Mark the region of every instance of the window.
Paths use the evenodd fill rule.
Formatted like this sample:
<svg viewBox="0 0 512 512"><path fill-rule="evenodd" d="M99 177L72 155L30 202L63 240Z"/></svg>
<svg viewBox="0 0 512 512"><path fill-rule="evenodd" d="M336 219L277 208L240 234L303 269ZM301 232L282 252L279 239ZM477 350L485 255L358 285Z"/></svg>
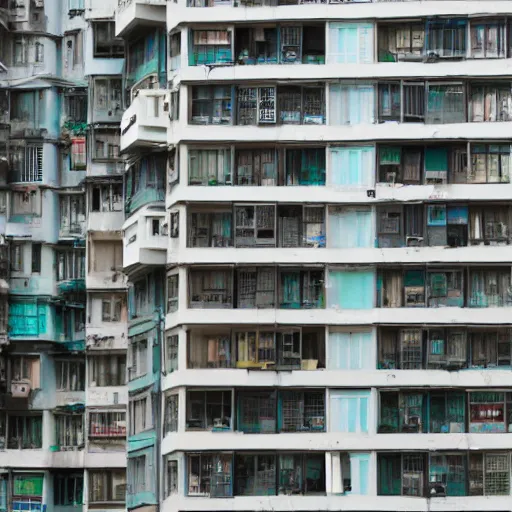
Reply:
<svg viewBox="0 0 512 512"><path fill-rule="evenodd" d="M188 165L189 185L211 185L211 186L231 184L231 153L229 149L224 148L222 149L190 149L188 153L189 162Z"/></svg>
<svg viewBox="0 0 512 512"><path fill-rule="evenodd" d="M189 213L187 247L233 247L232 227L233 213L232 208L219 208L218 210L202 211L193 211Z"/></svg>
<svg viewBox="0 0 512 512"><path fill-rule="evenodd" d="M44 62L44 45L39 41L36 38L24 35L16 35L13 44L13 65L40 64Z"/></svg>
<svg viewBox="0 0 512 512"><path fill-rule="evenodd" d="M510 493L510 453L506 452L499 453L471 453L469 457L469 496L508 496Z"/></svg>
<svg viewBox="0 0 512 512"><path fill-rule="evenodd" d="M94 387L123 386L126 382L126 355L121 355L109 354L107 355L97 355L89 357L89 386Z"/></svg>
<svg viewBox="0 0 512 512"><path fill-rule="evenodd" d="M8 417L8 434L7 449L38 449L42 448L43 428L43 421L42 415L13 415Z"/></svg>
<svg viewBox="0 0 512 512"><path fill-rule="evenodd" d="M462 58L466 56L466 30L467 20L461 19L437 19L435 20L427 21L426 42L426 52L429 57L442 58Z"/></svg>
<svg viewBox="0 0 512 512"><path fill-rule="evenodd" d="M91 410L89 413L89 437L94 438L126 438L126 411L99 411Z"/></svg>
<svg viewBox="0 0 512 512"><path fill-rule="evenodd" d="M169 335L166 339L166 372L172 372L178 370L178 353L179 335Z"/></svg>
<svg viewBox="0 0 512 512"><path fill-rule="evenodd" d="M10 182L38 182L43 180L43 145L33 145L29 144L25 146L14 146L10 148Z"/></svg>
<svg viewBox="0 0 512 512"><path fill-rule="evenodd" d="M424 25L417 23L403 23L395 25L379 25L378 30L378 58L379 62L420 61L423 56L423 51L425 36L425 30Z"/></svg>
<svg viewBox="0 0 512 512"><path fill-rule="evenodd" d="M178 493L178 460L172 460L166 457L166 461L165 488L165 496L167 497Z"/></svg>
<svg viewBox="0 0 512 512"><path fill-rule="evenodd" d="M186 462L187 471L186 490L186 495L191 496L227 497L233 495L232 484L232 454L215 454L203 453L187 455ZM273 475L275 479L275 472L269 475L272 470L273 464L269 461L274 459L274 456L268 456L268 465L262 465L261 470L269 480Z"/></svg>
<svg viewBox="0 0 512 512"><path fill-rule="evenodd" d="M425 478L426 462L424 453L399 453L391 454L385 453L380 453L377 460L378 472L377 478L378 486L378 495L413 496L421 497L425 495ZM432 473L432 482L436 482L436 477Z"/></svg>
<svg viewBox="0 0 512 512"><path fill-rule="evenodd" d="M87 166L86 145L86 138L84 137L71 138L70 170L85 170Z"/></svg>
<svg viewBox="0 0 512 512"><path fill-rule="evenodd" d="M170 94L171 103L170 108L170 120L173 121L178 121L179 119L179 113L180 107L179 109L180 101L180 95L179 91L172 91Z"/></svg>
<svg viewBox="0 0 512 512"><path fill-rule="evenodd" d="M146 455L134 457L128 457L128 468L127 472L129 477L129 494L134 495L147 491L149 487L147 484L146 463Z"/></svg>
<svg viewBox="0 0 512 512"><path fill-rule="evenodd" d="M509 183L511 162L510 153L510 146L505 144L491 144L487 145L479 144L473 144L471 147L471 166L469 171L468 182L473 183Z"/></svg>
<svg viewBox="0 0 512 512"><path fill-rule="evenodd" d="M22 473L13 474L12 501L12 512L19 512L26 511L31 512L40 512L43 506L42 503L43 487L44 475L40 473Z"/></svg>
<svg viewBox="0 0 512 512"><path fill-rule="evenodd" d="M301 149L287 149L285 153L285 186L321 186L325 185L326 175L326 152L325 148L305 148Z"/></svg>
<svg viewBox="0 0 512 512"><path fill-rule="evenodd" d="M85 250L81 249L69 251L56 251L57 265L57 280L60 281L75 279L85 279Z"/></svg>
<svg viewBox="0 0 512 512"><path fill-rule="evenodd" d="M24 272L23 263L23 256L24 244L14 243L10 247L10 263L11 271L16 272Z"/></svg>
<svg viewBox="0 0 512 512"><path fill-rule="evenodd" d="M470 32L471 48L471 56L474 58L505 58L507 53L505 44L506 38L506 21L494 20L489 21L483 20L472 20Z"/></svg>
<svg viewBox="0 0 512 512"><path fill-rule="evenodd" d="M123 503L125 502L126 488L126 472L123 470L115 470L107 471L89 470L89 501L92 503L106 503L110 502Z"/></svg>
<svg viewBox="0 0 512 512"><path fill-rule="evenodd" d="M235 184L241 186L273 186L277 185L277 161L276 150L272 147L267 149L243 149L235 151L235 179L233 184L231 177L230 161L227 162L226 175L226 179L224 184L229 185Z"/></svg>
<svg viewBox="0 0 512 512"><path fill-rule="evenodd" d="M213 64L232 63L231 43L232 33L228 30L191 30L191 49L189 57L189 65L194 66L198 65Z"/></svg>
<svg viewBox="0 0 512 512"><path fill-rule="evenodd" d="M118 212L122 211L123 203L123 194L122 183L116 183L106 184L94 185L92 189L91 204L91 211L96 212Z"/></svg>
<svg viewBox="0 0 512 512"><path fill-rule="evenodd" d="M216 86L192 86L191 113L190 123L194 124L231 124L232 120L232 92L230 86L225 86L220 85Z"/></svg>
<svg viewBox="0 0 512 512"><path fill-rule="evenodd" d="M170 67L171 71L180 69L181 65L181 32L177 32L169 36L170 63Z"/></svg>
<svg viewBox="0 0 512 512"><path fill-rule="evenodd" d="M427 94L425 118L425 123L432 124L462 123L466 121L466 111L465 88L463 84L449 84L427 83Z"/></svg>
<svg viewBox="0 0 512 512"><path fill-rule="evenodd" d="M365 390L349 391L340 391L330 390L330 431L339 432L351 432L368 433L368 421L370 402L370 392Z"/></svg>
<svg viewBox="0 0 512 512"><path fill-rule="evenodd" d="M347 186L371 188L373 186L375 178L374 172L375 168L375 148L370 146L357 147L353 146L345 147L330 147L330 154L331 165L330 176L330 184L338 186Z"/></svg>
<svg viewBox="0 0 512 512"><path fill-rule="evenodd" d="M409 122L422 122L425 117L425 84L422 82L390 82L388 83L380 83L378 88L379 118L380 122L390 121Z"/></svg>
<svg viewBox="0 0 512 512"><path fill-rule="evenodd" d="M42 244L38 243L32 243L31 245L32 251L31 272L34 273L40 273L41 271L41 260Z"/></svg>
<svg viewBox="0 0 512 512"><path fill-rule="evenodd" d="M56 438L57 444L60 448L69 447L84 447L84 437L83 414L59 414L55 415L56 433Z"/></svg>
<svg viewBox="0 0 512 512"><path fill-rule="evenodd" d="M63 235L80 235L83 233L85 225L85 196L81 194L60 195L60 229Z"/></svg>
<svg viewBox="0 0 512 512"><path fill-rule="evenodd" d="M93 141L94 145L93 150L93 159L98 160L114 160L120 157L120 131L94 129L93 134Z"/></svg>
<svg viewBox="0 0 512 512"><path fill-rule="evenodd" d="M329 349L330 355L328 363L329 368L344 370L356 370L365 369L370 370L375 368L375 364L372 360L371 350L372 342L372 332L339 332L330 330L329 335Z"/></svg>
<svg viewBox="0 0 512 512"><path fill-rule="evenodd" d="M40 216L42 212L41 203L41 191L20 192L14 191L12 193L12 215L25 215Z"/></svg>
<svg viewBox="0 0 512 512"><path fill-rule="evenodd" d="M481 85L476 84L471 86L471 92L469 108L470 122L485 122L508 121L512 120L512 113L511 109L512 103L512 93L510 83L505 83L501 84Z"/></svg>
<svg viewBox="0 0 512 512"><path fill-rule="evenodd" d="M65 67L70 71L77 67L83 63L83 32L79 30L66 32L64 36L64 43L63 47L64 49ZM86 118L85 120L79 122L86 122ZM68 114L69 116L69 109Z"/></svg>
<svg viewBox="0 0 512 512"><path fill-rule="evenodd" d="M41 42L36 42L35 45L35 57L34 59L35 63L43 63L44 59L44 46Z"/></svg>
<svg viewBox="0 0 512 512"><path fill-rule="evenodd" d="M40 358L37 356L13 356L11 359L11 379L16 382L27 381L30 383L32 389L38 389L40 386Z"/></svg>
<svg viewBox="0 0 512 512"><path fill-rule="evenodd" d="M85 391L85 363L81 361L56 361L56 367L57 389L59 391Z"/></svg>
<svg viewBox="0 0 512 512"><path fill-rule="evenodd" d="M164 435L169 433L178 431L178 422L179 400L179 394L172 394L165 397L164 412Z"/></svg>
<svg viewBox="0 0 512 512"><path fill-rule="evenodd" d="M277 214L279 241L278 243L279 247L325 247L325 208L322 206L289 206L279 205Z"/></svg>
<svg viewBox="0 0 512 512"><path fill-rule="evenodd" d="M374 44L373 40L374 34L374 29L372 24L356 23L329 23L329 39L330 53L328 56L328 63L366 64L374 62Z"/></svg>
<svg viewBox="0 0 512 512"><path fill-rule="evenodd" d="M149 395L136 399L134 399L129 402L129 414L130 428L129 435L135 435L153 427L152 405L150 395Z"/></svg>
<svg viewBox="0 0 512 512"><path fill-rule="evenodd" d="M272 86L270 87L240 87L237 91L237 125L245 125L276 124L277 120L276 91L276 87Z"/></svg>
<svg viewBox="0 0 512 512"><path fill-rule="evenodd" d="M121 79L115 78L97 78L94 82L94 109L100 111L111 111L117 114L120 110L122 106L122 83Z"/></svg>
<svg viewBox="0 0 512 512"><path fill-rule="evenodd" d="M196 270L189 271L189 307L198 309L207 308L219 308L228 309L233 307L233 293L232 272L229 270L220 270L212 269L208 271Z"/></svg>
<svg viewBox="0 0 512 512"><path fill-rule="evenodd" d="M109 298L102 300L102 322L120 322L123 303L123 299L120 297L113 296Z"/></svg>
<svg viewBox="0 0 512 512"><path fill-rule="evenodd" d="M22 92L20 91L12 91L10 94L10 118L12 122L24 122L26 127L37 127L36 122L36 113L39 108L39 94L33 91Z"/></svg>
<svg viewBox="0 0 512 512"><path fill-rule="evenodd" d="M132 342L129 347L129 355L130 361L129 374L130 380L146 375L148 371L148 339L139 339Z"/></svg>
<svg viewBox="0 0 512 512"><path fill-rule="evenodd" d="M167 281L167 313L172 313L178 311L179 291L179 274L168 276Z"/></svg>
<svg viewBox="0 0 512 512"><path fill-rule="evenodd" d="M328 307L346 309L372 309L374 301L375 277L374 271L370 270L359 269L356 267L349 270L329 270Z"/></svg>
<svg viewBox="0 0 512 512"><path fill-rule="evenodd" d="M123 40L115 37L115 22L113 21L92 22L94 47L93 56L95 58L124 58L124 44Z"/></svg>
<svg viewBox="0 0 512 512"><path fill-rule="evenodd" d="M66 114L69 121L76 123L87 123L87 107L88 109L87 95L83 94L68 94L65 96L66 110Z"/></svg>
<svg viewBox="0 0 512 512"><path fill-rule="evenodd" d="M347 84L334 84L330 85L330 97L329 101L330 115L329 125L347 125L370 124L375 123L375 102L374 98L375 94L374 85L362 83L357 85Z"/></svg>
<svg viewBox="0 0 512 512"><path fill-rule="evenodd" d="M278 493L283 495L308 494L317 494L325 492L325 459L324 454L306 453L292 453L279 455L278 478L279 486Z"/></svg>
<svg viewBox="0 0 512 512"><path fill-rule="evenodd" d="M54 477L54 504L60 506L75 506L83 504L83 474L56 474Z"/></svg>
<svg viewBox="0 0 512 512"><path fill-rule="evenodd" d="M277 93L279 112L279 122L283 124L309 124L320 125L325 123L325 91L324 87L311 87L283 86L278 88Z"/></svg>
<svg viewBox="0 0 512 512"><path fill-rule="evenodd" d="M212 390L206 391L187 391L186 404L186 430L201 430L220 431L231 430L232 426L232 391ZM243 403L246 401L242 399L239 402L240 412L244 409ZM248 407L250 409L254 405L253 401ZM242 417L238 420L242 423Z"/></svg>
<svg viewBox="0 0 512 512"><path fill-rule="evenodd" d="M235 234L235 247L274 247L276 244L276 209L275 205L244 205L244 206L234 206L234 214L235 224L234 228Z"/></svg>

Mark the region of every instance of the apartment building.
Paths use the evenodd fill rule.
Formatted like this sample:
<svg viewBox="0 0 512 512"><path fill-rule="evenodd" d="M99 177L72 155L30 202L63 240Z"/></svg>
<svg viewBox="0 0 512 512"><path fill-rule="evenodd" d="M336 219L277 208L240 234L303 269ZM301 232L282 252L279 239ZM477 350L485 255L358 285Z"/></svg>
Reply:
<svg viewBox="0 0 512 512"><path fill-rule="evenodd" d="M506 68L512 57L512 3L504 1L424 1L180 0L164 3L139 0L116 9L116 34L127 43L127 108L121 120L121 151L127 159L123 263L136 304L129 307L129 445L127 506L131 510L181 512L244 510L486 511L511 510L512 333L507 309L512 305L511 169L512 83ZM167 39L165 78L160 59L162 29ZM165 331L161 338L151 332L163 320ZM149 450L136 443L143 430ZM138 405L143 379L147 401Z"/></svg>
<svg viewBox="0 0 512 512"><path fill-rule="evenodd" d="M126 476L126 360L127 282L122 269L121 231L124 218L122 207L122 174L124 170L119 150L120 124L123 106L121 83L124 60L124 41L115 38L114 3L91 0L22 0L0 5L0 95L1 99L0 182L0 508L2 512L34 511L125 510Z"/></svg>

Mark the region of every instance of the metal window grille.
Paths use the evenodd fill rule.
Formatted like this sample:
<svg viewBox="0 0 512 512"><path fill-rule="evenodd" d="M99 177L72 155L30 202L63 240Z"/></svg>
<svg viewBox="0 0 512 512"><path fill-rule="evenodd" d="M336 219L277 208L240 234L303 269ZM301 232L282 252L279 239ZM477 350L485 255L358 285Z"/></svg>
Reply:
<svg viewBox="0 0 512 512"><path fill-rule="evenodd" d="M423 353L422 344L422 333L420 329L402 329L400 332L400 347L399 351L400 361L400 369L422 369L422 351Z"/></svg>
<svg viewBox="0 0 512 512"><path fill-rule="evenodd" d="M274 392L240 392L238 399L239 409L238 430L245 433L276 433L276 397Z"/></svg>
<svg viewBox="0 0 512 512"><path fill-rule="evenodd" d="M277 184L277 172L276 153L274 149L261 149L257 150L241 150L236 153L236 185L267 186L273 186Z"/></svg>
<svg viewBox="0 0 512 512"><path fill-rule="evenodd" d="M510 495L510 453L501 453L499 454L485 454L484 496Z"/></svg>
<svg viewBox="0 0 512 512"><path fill-rule="evenodd" d="M190 274L190 308L220 308L229 309L233 307L232 294L232 274L231 270L211 270L207 271L192 271Z"/></svg>
<svg viewBox="0 0 512 512"><path fill-rule="evenodd" d="M425 85L422 83L404 83L402 92L403 96L403 117L404 121L417 122L420 120L424 120L425 116Z"/></svg>
<svg viewBox="0 0 512 512"><path fill-rule="evenodd" d="M254 269L250 268L248 269L239 269L238 274L237 307L242 308L273 308L275 305L275 268L264 268Z"/></svg>
<svg viewBox="0 0 512 512"><path fill-rule="evenodd" d="M235 206L234 214L235 218L235 241L236 247L250 247L259 246L268 247L275 246L276 239L275 238L276 208L274 205L250 205L246 206Z"/></svg>
<svg viewBox="0 0 512 512"><path fill-rule="evenodd" d="M178 460L169 460L168 458L166 465L166 497L178 493Z"/></svg>
<svg viewBox="0 0 512 512"><path fill-rule="evenodd" d="M110 411L108 412L90 412L89 417L89 436L96 438L115 438L117 437L126 438L126 412L118 412Z"/></svg>
<svg viewBox="0 0 512 512"><path fill-rule="evenodd" d="M172 372L178 370L178 357L179 335L171 335L167 337L166 351L167 367L167 372Z"/></svg>
<svg viewBox="0 0 512 512"><path fill-rule="evenodd" d="M409 496L422 496L424 492L424 456L421 454L402 454L402 495Z"/></svg>
<svg viewBox="0 0 512 512"><path fill-rule="evenodd" d="M166 397L165 406L165 434L178 431L178 421L179 399L179 395L173 394Z"/></svg>
<svg viewBox="0 0 512 512"><path fill-rule="evenodd" d="M287 432L314 431L323 431L325 424L325 397L323 392L300 392L288 391L281 394L282 419L281 430Z"/></svg>
<svg viewBox="0 0 512 512"><path fill-rule="evenodd" d="M259 454L257 455L238 455L235 474L237 475L236 488L236 494L244 496L255 496L276 495L276 460L274 455Z"/></svg>
<svg viewBox="0 0 512 512"><path fill-rule="evenodd" d="M43 175L43 145L29 145L16 148L11 153L11 177L10 181L15 182L37 182L42 181Z"/></svg>

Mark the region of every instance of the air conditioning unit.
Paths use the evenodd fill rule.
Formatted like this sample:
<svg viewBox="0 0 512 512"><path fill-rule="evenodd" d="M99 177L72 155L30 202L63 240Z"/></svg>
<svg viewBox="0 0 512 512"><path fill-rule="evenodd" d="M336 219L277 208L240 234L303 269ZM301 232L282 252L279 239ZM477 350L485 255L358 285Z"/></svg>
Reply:
<svg viewBox="0 0 512 512"><path fill-rule="evenodd" d="M413 236L409 236L407 237L406 238L406 246L409 247L419 247L423 246L424 239L423 237Z"/></svg>
<svg viewBox="0 0 512 512"><path fill-rule="evenodd" d="M31 385L29 381L11 381L11 393L13 398L26 398L29 396L31 389Z"/></svg>
<svg viewBox="0 0 512 512"><path fill-rule="evenodd" d="M446 184L447 182L447 172L445 171L425 171L425 180L426 184Z"/></svg>

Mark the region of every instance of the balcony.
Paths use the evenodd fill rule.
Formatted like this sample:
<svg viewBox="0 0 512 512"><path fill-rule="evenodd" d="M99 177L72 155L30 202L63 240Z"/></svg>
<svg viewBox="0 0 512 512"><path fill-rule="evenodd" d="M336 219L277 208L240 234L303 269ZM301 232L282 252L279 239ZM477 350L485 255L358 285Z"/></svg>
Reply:
<svg viewBox="0 0 512 512"><path fill-rule="evenodd" d="M166 96L167 92L164 90L145 90L141 89L133 99L131 104L123 115L121 123L121 151L127 151L136 147L160 147L167 144L167 129L170 125L170 121L168 113L168 103L166 103Z"/></svg>
<svg viewBox="0 0 512 512"><path fill-rule="evenodd" d="M424 329L420 327L412 326L405 328L383 328L379 331L378 354L378 369L393 369L416 370L424 369L457 371L463 369L471 369L480 370L484 369L507 370L512 364L512 355L511 346L512 334L509 328L492 326L467 328L461 327L448 328L438 327Z"/></svg>
<svg viewBox="0 0 512 512"><path fill-rule="evenodd" d="M312 370L325 367L325 330L317 327L290 327L279 329L271 327L258 326L260 327L235 327L231 330L222 327L218 328L205 328L201 330L192 330L189 341L187 368L192 369L226 369L230 368L249 369L264 369L273 371Z"/></svg>
<svg viewBox="0 0 512 512"><path fill-rule="evenodd" d="M168 242L166 220L164 206L156 205L142 207L129 218L123 226L124 235L123 252L123 265L126 272L140 265L166 265L166 255Z"/></svg>
<svg viewBox="0 0 512 512"><path fill-rule="evenodd" d="M115 11L115 15L116 37L124 37L138 26L165 26L166 12L166 0L118 0L118 6Z"/></svg>
<svg viewBox="0 0 512 512"><path fill-rule="evenodd" d="M380 414L378 432L383 433L436 433L443 434L468 432L473 433L505 433L510 431L511 427L510 418L512 414L512 394L490 389L485 391L458 392L441 390L417 391L388 391L380 393Z"/></svg>
<svg viewBox="0 0 512 512"><path fill-rule="evenodd" d="M497 453L487 452L433 452L397 453L393 454L383 453L378 454L377 464L378 494L382 496L409 496L439 498L469 496L510 496L510 452Z"/></svg>

